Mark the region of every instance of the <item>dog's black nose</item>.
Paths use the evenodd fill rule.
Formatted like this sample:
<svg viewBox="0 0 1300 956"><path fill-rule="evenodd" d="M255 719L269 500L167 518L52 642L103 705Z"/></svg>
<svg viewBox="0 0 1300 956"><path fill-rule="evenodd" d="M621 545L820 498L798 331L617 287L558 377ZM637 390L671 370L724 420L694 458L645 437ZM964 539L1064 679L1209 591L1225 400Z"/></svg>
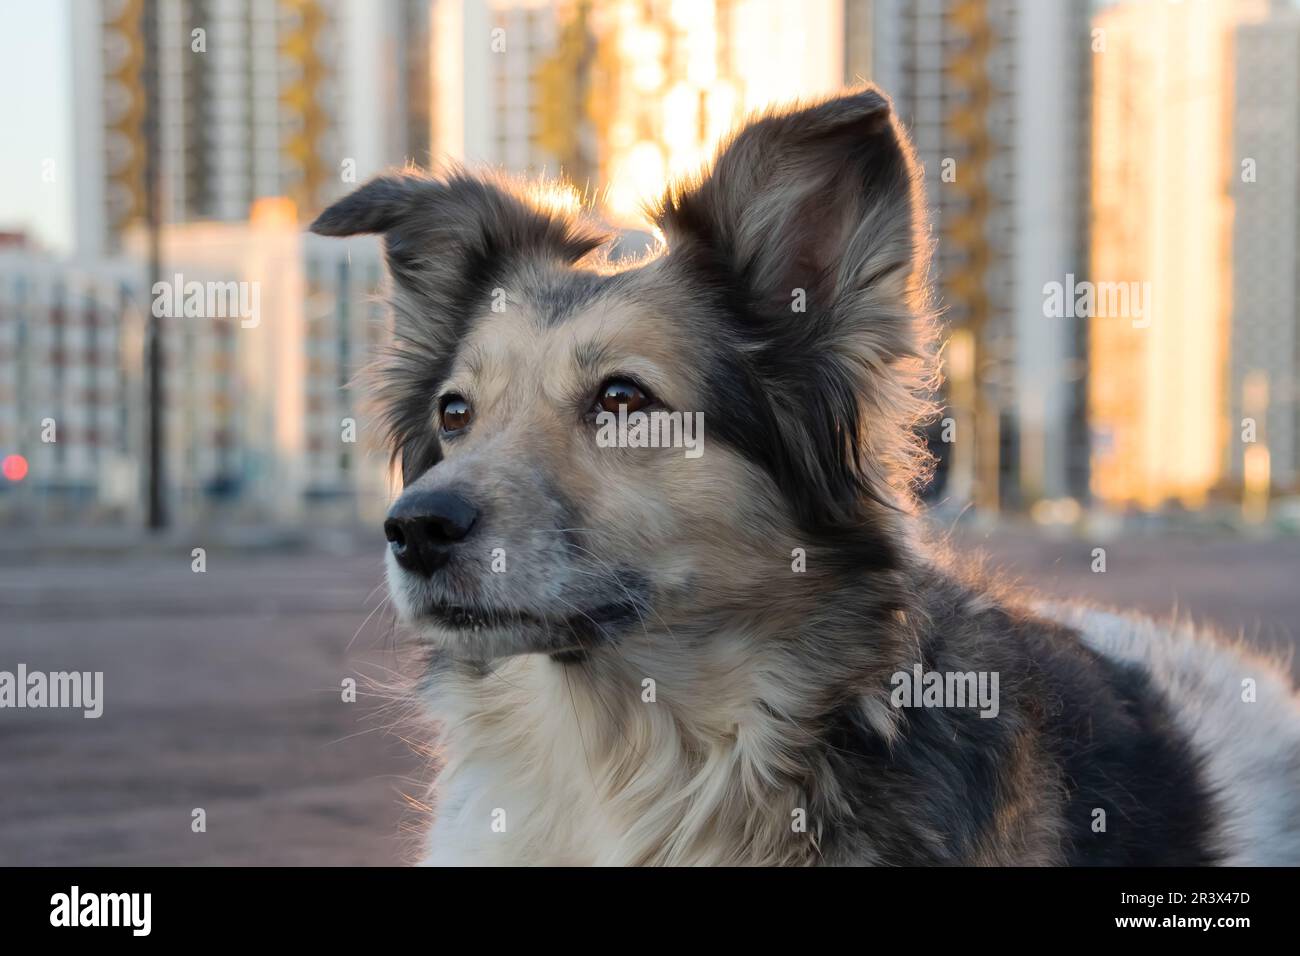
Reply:
<svg viewBox="0 0 1300 956"><path fill-rule="evenodd" d="M469 535L479 516L477 509L462 496L450 491L408 491L401 496L391 510L384 524L385 535L399 564L408 571L427 577L446 563L451 547Z"/></svg>

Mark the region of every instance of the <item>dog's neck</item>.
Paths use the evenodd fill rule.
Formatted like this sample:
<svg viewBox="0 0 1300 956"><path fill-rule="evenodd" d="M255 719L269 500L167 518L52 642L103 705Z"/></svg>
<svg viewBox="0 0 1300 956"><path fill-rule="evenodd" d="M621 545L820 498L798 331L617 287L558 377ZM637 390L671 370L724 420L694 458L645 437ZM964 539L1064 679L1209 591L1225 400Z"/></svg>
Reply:
<svg viewBox="0 0 1300 956"><path fill-rule="evenodd" d="M890 657L870 650L898 644L863 632L861 622L844 632L845 652L837 662L801 660L802 641L788 620L773 622L767 633L749 629L707 634L652 634L566 662L539 655L504 659L485 669L444 665L430 680L428 696L442 728L443 767L437 781L428 861L518 864L796 864L817 862L821 854L819 804L836 796L806 792L815 761L822 759L824 718L843 700L842 688L851 670L860 689L862 674L892 669ZM880 699L858 693L868 721L885 737L893 733L893 717L882 678ZM827 622L804 616L802 627L816 626L825 648ZM882 621L881 628L897 630L897 618Z"/></svg>

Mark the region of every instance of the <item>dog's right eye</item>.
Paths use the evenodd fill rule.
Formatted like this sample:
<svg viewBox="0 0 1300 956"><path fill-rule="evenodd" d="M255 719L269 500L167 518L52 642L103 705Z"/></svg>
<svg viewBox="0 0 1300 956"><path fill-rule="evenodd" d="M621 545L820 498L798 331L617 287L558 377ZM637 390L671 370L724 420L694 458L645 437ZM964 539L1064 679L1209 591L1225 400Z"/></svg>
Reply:
<svg viewBox="0 0 1300 956"><path fill-rule="evenodd" d="M629 412L639 411L653 403L653 398L634 382L620 378L611 378L602 385L595 402L596 410L612 413L617 413L622 406Z"/></svg>
<svg viewBox="0 0 1300 956"><path fill-rule="evenodd" d="M460 395L453 394L443 397L440 413L440 423L444 432L449 433L458 431L468 426L472 418L472 414L469 403Z"/></svg>

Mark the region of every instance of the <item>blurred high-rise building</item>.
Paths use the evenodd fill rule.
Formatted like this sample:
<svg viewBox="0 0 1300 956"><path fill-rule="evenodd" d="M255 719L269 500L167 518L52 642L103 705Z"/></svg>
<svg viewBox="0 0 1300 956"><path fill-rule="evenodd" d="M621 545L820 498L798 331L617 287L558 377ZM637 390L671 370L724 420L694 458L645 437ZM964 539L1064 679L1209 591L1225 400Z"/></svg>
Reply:
<svg viewBox="0 0 1300 956"><path fill-rule="evenodd" d="M187 305L193 283L201 284L206 301L234 289L249 307L237 315L205 314L195 318L176 308L167 309L165 410L170 460L167 471L175 509L192 521L223 512L255 519L342 521L382 514L387 488L387 462L369 430L354 380L387 335L378 293L381 276L378 243L368 236L340 242L304 233L284 200L263 200L255 205L251 222L178 224L164 230L166 294Z"/></svg>
<svg viewBox="0 0 1300 956"><path fill-rule="evenodd" d="M21 481L0 481L0 513L24 517L32 523L108 512L138 498L135 467L136 436L126 410L132 394L132 369L123 317L137 306L138 271L121 262L75 266L36 249L16 246L0 249L0 456L18 456L28 467Z"/></svg>
<svg viewBox="0 0 1300 956"><path fill-rule="evenodd" d="M1142 308L1090 319L1090 414L1096 435L1093 475L1093 492L1107 504L1154 508L1172 500L1199 508L1222 477L1228 426L1229 311L1232 294L1232 210L1228 183L1240 173L1232 155L1233 39L1236 24L1260 16L1266 4L1242 0L1230 4L1201 0L1182 4L1126 3L1102 11L1095 20L1093 160L1092 279L1137 296ZM1294 153L1286 158L1295 177Z"/></svg>
<svg viewBox="0 0 1300 956"><path fill-rule="evenodd" d="M641 204L657 199L668 179L694 173L709 159L722 138L749 112L833 91L842 84L843 16L840 0L813 0L797 4L774 0L434 0L434 154L475 163L488 163L515 172L562 177L588 194L622 225L642 225Z"/></svg>
<svg viewBox="0 0 1300 956"><path fill-rule="evenodd" d="M1044 315L1044 285L1087 273L1089 86L1088 0L845 0L845 80L868 78L884 88L910 130L923 166L936 246L934 266L945 321L956 331L973 366L966 372L950 367L949 396L957 434L951 445L935 445L945 468L941 496L959 503L972 499L985 508L1049 498L1081 497L1087 494L1088 445L1085 412L1086 336L1080 319ZM971 407L959 407L966 393Z"/></svg>
<svg viewBox="0 0 1300 956"><path fill-rule="evenodd" d="M381 166L428 159L428 0L87 0L73 24L78 249L89 256L115 252L126 229L143 217L145 206L145 121L148 84L156 81L159 92L162 215L166 222L242 220L259 197L288 196L305 217ZM158 38L157 77L145 76L143 16L156 10Z"/></svg>
<svg viewBox="0 0 1300 956"><path fill-rule="evenodd" d="M151 288L142 265L140 229L127 231L121 256L88 264L29 249L0 250L0 456L21 455L30 469L20 482L0 481L0 519L33 523L72 519L140 519L146 419L141 357L146 311L156 310L164 330L163 426L165 430L167 511L182 525L218 521L342 524L383 514L390 488L387 458L377 445L353 381L387 335L378 294L382 272L378 244L371 236L339 241L305 234L284 199L255 203L250 223L180 223L163 227L164 276Z"/></svg>
<svg viewBox="0 0 1300 956"><path fill-rule="evenodd" d="M363 237L343 243L303 235L303 220L384 166L430 161L430 0L88 0L73 23L78 254L67 260L32 249L7 251L0 263L0 368L11 368L13 398L0 418L0 454L20 453L31 465L23 481L4 483L0 512L30 519L111 514L139 520L147 444L143 346L146 315L159 302L145 268L145 109L149 86L158 89L162 283L256 294L262 316L254 326L222 314L165 312L159 316L163 349L162 411L166 509L182 523L225 517L340 520L381 514L388 491L388 464L375 453L351 381L385 334L382 310L375 300L381 272L377 243ZM157 19L157 73L145 73L146 14ZM46 441L40 424L55 421L58 441Z"/></svg>
<svg viewBox="0 0 1300 956"><path fill-rule="evenodd" d="M874 34L879 27L875 16L876 0L844 0L843 6L844 24L844 72L846 83L869 81L874 74L876 40Z"/></svg>
<svg viewBox="0 0 1300 956"><path fill-rule="evenodd" d="M434 0L432 19L432 58L434 81L431 112L434 155L495 165L516 172L559 174L561 167L571 179L588 172L579 138L587 77L580 68L588 45L585 23L589 3L556 3L550 0Z"/></svg>
<svg viewBox="0 0 1300 956"><path fill-rule="evenodd" d="M1300 10L1279 10L1266 20L1238 25L1236 35L1232 168L1228 170L1234 207L1232 301L1230 345L1228 475L1234 485L1243 483L1250 460L1263 470L1258 480L1287 493L1300 489L1300 177Z"/></svg>

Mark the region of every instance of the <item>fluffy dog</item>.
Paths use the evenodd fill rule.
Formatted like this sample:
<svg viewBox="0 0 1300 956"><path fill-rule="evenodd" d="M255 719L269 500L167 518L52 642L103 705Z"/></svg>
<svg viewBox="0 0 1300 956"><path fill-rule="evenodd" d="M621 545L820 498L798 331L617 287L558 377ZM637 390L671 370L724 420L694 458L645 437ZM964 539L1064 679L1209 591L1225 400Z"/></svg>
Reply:
<svg viewBox="0 0 1300 956"><path fill-rule="evenodd" d="M662 247L638 261L609 262L607 235L542 189L454 168L437 179L409 172L378 177L324 212L312 228L323 235L383 234L390 275L395 345L377 369L376 399L406 486L385 523L390 594L428 656L420 688L441 724L443 753L425 859L434 864L1176 864L1300 862L1300 707L1285 671L1205 634L1082 609L1036 607L947 569L921 537L912 494L926 462L916 428L930 413L932 320L918 163L884 95L870 88L752 122L732 138L703 177L670 190L656 211ZM599 440L600 427L638 414L703 414L704 453Z"/></svg>

